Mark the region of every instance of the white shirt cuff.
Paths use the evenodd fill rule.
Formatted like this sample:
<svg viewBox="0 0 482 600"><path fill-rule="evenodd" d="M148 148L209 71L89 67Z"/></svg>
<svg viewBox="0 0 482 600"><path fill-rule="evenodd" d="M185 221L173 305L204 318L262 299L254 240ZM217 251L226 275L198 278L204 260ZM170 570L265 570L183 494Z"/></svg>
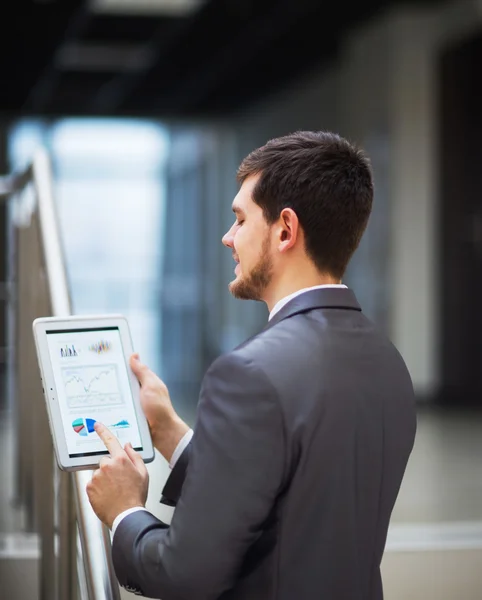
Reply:
<svg viewBox="0 0 482 600"><path fill-rule="evenodd" d="M142 507L134 507L129 509L128 509L119 514L115 519L112 526L112 535L114 535L117 528L120 523L124 518L133 513L142 510L148 510Z"/></svg>
<svg viewBox="0 0 482 600"><path fill-rule="evenodd" d="M190 442L192 438L194 433L191 428L183 437L178 444L173 454L169 463L170 468L173 469L177 461L187 446Z"/></svg>
<svg viewBox="0 0 482 600"><path fill-rule="evenodd" d="M178 444L173 454L169 463L170 468L172 469L183 452L192 439L194 433L191 428L183 437ZM134 507L124 511L117 516L114 521L112 527L112 535L114 535L117 528L121 521L126 517L131 514L140 510L148 510L142 507Z"/></svg>

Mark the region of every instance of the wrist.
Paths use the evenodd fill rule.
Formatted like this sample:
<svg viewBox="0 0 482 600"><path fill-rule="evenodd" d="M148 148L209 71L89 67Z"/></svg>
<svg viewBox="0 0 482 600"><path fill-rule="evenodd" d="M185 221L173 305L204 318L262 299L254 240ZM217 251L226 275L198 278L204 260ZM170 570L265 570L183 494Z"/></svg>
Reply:
<svg viewBox="0 0 482 600"><path fill-rule="evenodd" d="M176 415L176 416L162 427L157 429L153 436L153 442L155 447L165 459L169 463L176 448L183 437L190 430L189 426Z"/></svg>
<svg viewBox="0 0 482 600"><path fill-rule="evenodd" d="M138 510L144 510L146 505L140 502L131 504L121 509L117 509L115 512L115 515L113 514L107 519L105 523L107 527L112 531L114 524L119 517L124 517L128 514L134 512Z"/></svg>

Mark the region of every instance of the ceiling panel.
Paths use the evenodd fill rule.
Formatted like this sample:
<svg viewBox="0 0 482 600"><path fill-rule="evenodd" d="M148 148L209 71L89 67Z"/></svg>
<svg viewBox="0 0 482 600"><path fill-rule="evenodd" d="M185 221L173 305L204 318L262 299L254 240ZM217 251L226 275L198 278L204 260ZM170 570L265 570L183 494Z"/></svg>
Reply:
<svg viewBox="0 0 482 600"><path fill-rule="evenodd" d="M0 65L3 83L0 87L0 112L12 114L70 114L105 115L128 114L183 117L228 114L271 94L307 71L335 59L339 43L349 28L390 7L396 0L362 0L347 10L345 4L312 0L55 0L44 1L10 2L10 13L2 18L7 30L1 40ZM417 5L435 4L440 0L404 0Z"/></svg>
<svg viewBox="0 0 482 600"><path fill-rule="evenodd" d="M95 13L103 13L133 15L168 16L185 16L198 10L201 5L205 0L91 0L90 5L91 10Z"/></svg>
<svg viewBox="0 0 482 600"><path fill-rule="evenodd" d="M119 15L96 15L95 17L91 17L84 30L82 38L87 41L116 41L121 40L127 43L132 42L144 42L153 36L160 30L163 25L166 31L172 24L172 18L145 16Z"/></svg>

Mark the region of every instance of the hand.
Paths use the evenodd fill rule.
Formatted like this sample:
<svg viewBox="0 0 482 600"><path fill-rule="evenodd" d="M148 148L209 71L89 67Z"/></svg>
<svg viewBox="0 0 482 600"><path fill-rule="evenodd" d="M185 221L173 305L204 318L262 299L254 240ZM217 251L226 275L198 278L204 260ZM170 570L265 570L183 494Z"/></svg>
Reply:
<svg viewBox="0 0 482 600"><path fill-rule="evenodd" d="M155 447L165 458L169 462L178 444L190 427L179 418L172 405L168 390L164 382L145 365L140 362L138 353L130 357L130 366L141 386L140 398L142 407L148 422L152 439Z"/></svg>
<svg viewBox="0 0 482 600"><path fill-rule="evenodd" d="M144 508L147 497L149 477L147 469L140 455L134 451L130 443L123 449L117 438L111 433L109 429L97 421L94 426L95 430L109 451L110 456L103 457L86 488L89 499L95 513L101 521L111 528L116 517L125 510L138 506Z"/></svg>

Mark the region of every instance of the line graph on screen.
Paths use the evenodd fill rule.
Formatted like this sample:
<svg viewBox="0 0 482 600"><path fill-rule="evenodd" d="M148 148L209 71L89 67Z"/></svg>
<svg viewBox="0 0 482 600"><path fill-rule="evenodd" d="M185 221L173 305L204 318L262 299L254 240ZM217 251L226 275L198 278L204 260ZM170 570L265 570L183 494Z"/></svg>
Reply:
<svg viewBox="0 0 482 600"><path fill-rule="evenodd" d="M123 404L122 396L120 392L117 369L117 365L113 364L104 364L62 369L62 375L67 401L69 408L86 407L99 407L112 406Z"/></svg>

